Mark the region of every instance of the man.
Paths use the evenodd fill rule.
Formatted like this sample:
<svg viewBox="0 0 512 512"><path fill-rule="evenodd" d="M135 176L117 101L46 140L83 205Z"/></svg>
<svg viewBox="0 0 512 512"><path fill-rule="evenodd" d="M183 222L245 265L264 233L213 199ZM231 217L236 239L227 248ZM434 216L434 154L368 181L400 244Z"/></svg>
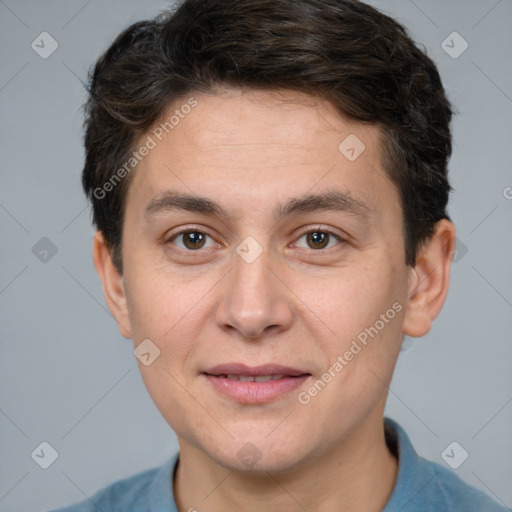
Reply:
<svg viewBox="0 0 512 512"><path fill-rule="evenodd" d="M180 450L165 465L111 485L67 511L372 511L497 511L505 509L443 467L418 457L401 427L383 416L388 388L404 336L425 336L446 300L456 230L446 212L450 186L447 179L447 162L451 152L450 109L435 65L411 40L400 24L360 1L342 0L185 0L176 11L127 28L99 60L91 77L86 114L84 189L92 202L95 226L94 259L109 307L125 337L133 340L144 382L158 409L178 436Z"/></svg>

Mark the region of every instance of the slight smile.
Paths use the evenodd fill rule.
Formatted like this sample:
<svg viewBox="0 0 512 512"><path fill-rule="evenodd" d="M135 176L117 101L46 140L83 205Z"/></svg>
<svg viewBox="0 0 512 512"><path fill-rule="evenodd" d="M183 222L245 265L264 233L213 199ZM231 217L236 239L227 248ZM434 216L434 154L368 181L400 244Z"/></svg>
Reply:
<svg viewBox="0 0 512 512"><path fill-rule="evenodd" d="M258 404L270 402L302 385L312 374L298 369L272 364L253 367L238 363L220 365L210 368L202 373L217 392L243 404Z"/></svg>

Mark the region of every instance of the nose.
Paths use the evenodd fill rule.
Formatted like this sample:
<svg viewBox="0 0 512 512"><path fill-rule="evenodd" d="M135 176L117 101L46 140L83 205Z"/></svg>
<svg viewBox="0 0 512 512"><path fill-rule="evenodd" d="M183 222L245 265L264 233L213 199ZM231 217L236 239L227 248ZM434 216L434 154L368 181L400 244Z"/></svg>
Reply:
<svg viewBox="0 0 512 512"><path fill-rule="evenodd" d="M223 282L222 296L216 310L216 321L220 328L226 331L235 332L241 337L253 340L269 335L273 335L286 330L291 326L294 314L293 306L290 295L282 281L275 275L279 272L275 265L271 266L271 259L266 249L253 261L247 261L235 252L233 259L233 267Z"/></svg>

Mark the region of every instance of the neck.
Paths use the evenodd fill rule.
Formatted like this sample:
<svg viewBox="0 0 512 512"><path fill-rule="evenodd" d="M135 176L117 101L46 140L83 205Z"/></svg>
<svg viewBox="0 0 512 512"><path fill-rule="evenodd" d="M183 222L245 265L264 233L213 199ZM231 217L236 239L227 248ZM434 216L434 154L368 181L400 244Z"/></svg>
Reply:
<svg viewBox="0 0 512 512"><path fill-rule="evenodd" d="M180 439L180 459L174 482L174 493L179 512L207 510L211 512L229 511L302 512L306 510L327 512L354 511L377 512L382 510L387 502L395 484L398 466L396 458L390 452L385 441L382 421L364 423L335 449L331 449L316 458L309 458L292 470L277 473L263 472L256 474L232 471L220 465L199 449Z"/></svg>

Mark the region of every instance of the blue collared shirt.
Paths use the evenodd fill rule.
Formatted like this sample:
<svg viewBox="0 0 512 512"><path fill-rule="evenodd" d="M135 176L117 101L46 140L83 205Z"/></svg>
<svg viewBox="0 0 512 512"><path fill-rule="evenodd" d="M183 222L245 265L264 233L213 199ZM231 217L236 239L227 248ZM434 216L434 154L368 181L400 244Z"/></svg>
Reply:
<svg viewBox="0 0 512 512"><path fill-rule="evenodd" d="M415 451L405 431L393 420L385 417L386 439L389 447L399 458L397 481L383 512L507 512L506 508L495 501L482 492L462 481L454 472L443 466L420 457ZM89 499L72 506L58 509L52 512L178 512L173 494L172 477L178 462L179 451L162 466L147 470L125 479L119 480L99 491Z"/></svg>

